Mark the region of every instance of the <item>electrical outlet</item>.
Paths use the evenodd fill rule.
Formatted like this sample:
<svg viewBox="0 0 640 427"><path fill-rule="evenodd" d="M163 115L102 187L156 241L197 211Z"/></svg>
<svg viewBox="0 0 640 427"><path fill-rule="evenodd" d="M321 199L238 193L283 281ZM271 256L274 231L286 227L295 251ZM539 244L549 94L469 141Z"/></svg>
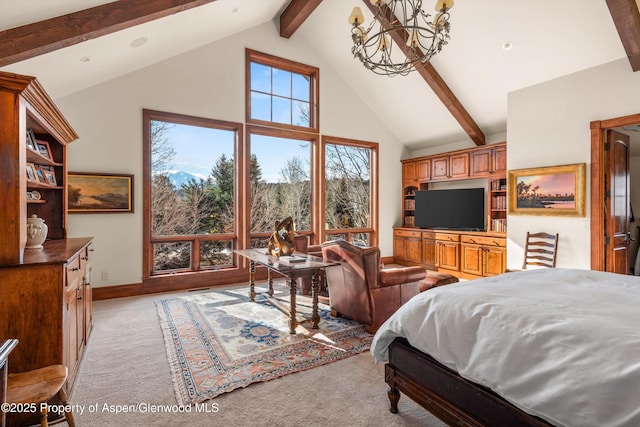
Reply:
<svg viewBox="0 0 640 427"><path fill-rule="evenodd" d="M102 271L101 273L101 277L102 281L106 281L109 280L109 275L108 271Z"/></svg>

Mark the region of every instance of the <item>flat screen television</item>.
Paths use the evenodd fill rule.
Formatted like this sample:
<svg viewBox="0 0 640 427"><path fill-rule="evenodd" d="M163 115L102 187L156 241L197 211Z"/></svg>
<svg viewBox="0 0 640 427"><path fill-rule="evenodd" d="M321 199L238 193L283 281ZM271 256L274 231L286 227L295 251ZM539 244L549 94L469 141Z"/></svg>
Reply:
<svg viewBox="0 0 640 427"><path fill-rule="evenodd" d="M415 226L421 228L462 230L473 231L485 231L485 199L484 188L470 188L468 189L449 189L416 191L415 196Z"/></svg>

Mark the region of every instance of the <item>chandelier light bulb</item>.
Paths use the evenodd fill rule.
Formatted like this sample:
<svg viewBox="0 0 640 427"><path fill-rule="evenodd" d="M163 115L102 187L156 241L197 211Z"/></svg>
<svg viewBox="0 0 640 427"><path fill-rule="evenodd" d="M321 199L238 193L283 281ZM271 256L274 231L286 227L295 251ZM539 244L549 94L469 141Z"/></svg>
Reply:
<svg viewBox="0 0 640 427"><path fill-rule="evenodd" d="M452 8L454 4L454 0L438 0L436 4L435 9L437 11L441 11L444 9L448 10Z"/></svg>
<svg viewBox="0 0 640 427"><path fill-rule="evenodd" d="M410 37L407 38L406 46L408 47L412 47L414 48L418 46L419 42L418 34L416 30L412 30Z"/></svg>
<svg viewBox="0 0 640 427"><path fill-rule="evenodd" d="M361 24L364 23L364 17L360 8L361 7L354 7L350 16L349 17L348 22L352 25L356 25L356 26Z"/></svg>

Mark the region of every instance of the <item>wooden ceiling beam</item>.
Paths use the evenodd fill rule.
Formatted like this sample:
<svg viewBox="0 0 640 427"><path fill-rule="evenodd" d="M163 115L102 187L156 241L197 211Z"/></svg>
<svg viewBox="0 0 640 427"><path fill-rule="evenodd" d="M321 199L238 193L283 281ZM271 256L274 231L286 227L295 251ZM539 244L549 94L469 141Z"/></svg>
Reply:
<svg viewBox="0 0 640 427"><path fill-rule="evenodd" d="M477 146L486 145L486 139L485 135L440 75L431 64L428 62L424 64L416 64L415 68L432 90L462 127L467 134ZM399 49L406 55L408 54L408 48L406 45L408 34L406 30L390 31L391 37ZM386 30L392 29L391 23L395 18L392 14L390 9L385 4L386 10L386 15L381 23ZM370 0L362 0L375 16L377 12L376 6L372 5Z"/></svg>
<svg viewBox="0 0 640 427"><path fill-rule="evenodd" d="M640 70L640 12L636 0L606 0L607 5L632 68L634 72Z"/></svg>
<svg viewBox="0 0 640 427"><path fill-rule="evenodd" d="M212 2L217 0L120 0L84 10L6 30L0 32L0 66L11 64L118 31Z"/></svg>
<svg viewBox="0 0 640 427"><path fill-rule="evenodd" d="M290 3L280 16L280 36L289 39L295 32L304 22L319 5L323 0L291 0Z"/></svg>

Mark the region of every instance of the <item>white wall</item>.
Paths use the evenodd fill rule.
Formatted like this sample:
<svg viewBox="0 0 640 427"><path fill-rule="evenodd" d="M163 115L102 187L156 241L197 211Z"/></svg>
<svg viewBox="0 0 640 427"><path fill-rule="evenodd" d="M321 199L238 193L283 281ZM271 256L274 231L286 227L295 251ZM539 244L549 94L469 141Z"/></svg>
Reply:
<svg viewBox="0 0 640 427"><path fill-rule="evenodd" d="M392 256L392 227L400 222L401 153L403 147L379 121L370 121L371 111L334 71L300 38L281 39L274 24L270 22L229 38L175 57L152 66L57 100L57 104L81 138L68 147L69 171L115 173L133 173L135 177L135 214L75 214L69 216L69 236L94 236L93 283L97 286L140 283L142 275L142 108L150 109L244 123L245 47L318 67L320 71L320 125L322 134L368 141L378 142L380 162L379 189L381 196L379 231L382 256ZM102 271L108 271L109 280L102 280Z"/></svg>
<svg viewBox="0 0 640 427"><path fill-rule="evenodd" d="M590 122L640 113L640 73L633 73L626 58L510 93L508 98L507 139L507 169L516 169L578 163L587 163L587 216L583 218L546 217L518 215L509 215L508 221L507 268L520 268L522 263L524 241L527 231L545 231L560 234L559 241L557 267L590 269L590 184Z"/></svg>

